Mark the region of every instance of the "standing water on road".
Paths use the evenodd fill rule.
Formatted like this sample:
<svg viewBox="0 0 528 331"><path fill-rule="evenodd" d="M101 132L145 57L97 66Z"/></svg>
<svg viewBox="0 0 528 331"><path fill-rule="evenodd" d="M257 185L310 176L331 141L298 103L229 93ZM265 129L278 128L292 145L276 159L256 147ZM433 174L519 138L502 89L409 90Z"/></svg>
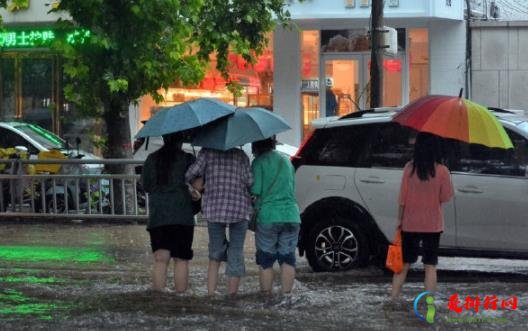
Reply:
<svg viewBox="0 0 528 331"><path fill-rule="evenodd" d="M40 224L0 223L0 330L47 329L115 329L144 328L164 330L229 330L252 329L261 330L290 329L319 330L357 329L384 330L388 329L419 330L429 327L436 329L528 329L528 261L448 258L441 258L439 265L439 290L435 297L435 319L431 325L417 317L412 302L423 290L421 265L417 264L403 290L403 301L395 306L386 306L392 276L375 266L342 273L312 273L304 258L298 258L297 279L293 295L287 299L275 294L273 298L264 298L259 294L258 271L254 257L254 242L252 233L248 233L245 252L247 275L242 281L240 296L229 300L221 294L214 298L206 298L207 252L207 230L203 227L195 227L194 257L190 265L191 291L181 296L171 290L171 280L165 292L149 291L152 260L148 235L144 225L72 224L54 224L47 222ZM460 313L448 309L453 294L458 294ZM424 316L429 308L425 300L418 302L417 311ZM484 306L484 300L496 296L498 307ZM513 297L517 300L515 310L511 305L502 307L503 301ZM220 282L220 292L225 293L225 277ZM483 302L475 304L476 296Z"/></svg>

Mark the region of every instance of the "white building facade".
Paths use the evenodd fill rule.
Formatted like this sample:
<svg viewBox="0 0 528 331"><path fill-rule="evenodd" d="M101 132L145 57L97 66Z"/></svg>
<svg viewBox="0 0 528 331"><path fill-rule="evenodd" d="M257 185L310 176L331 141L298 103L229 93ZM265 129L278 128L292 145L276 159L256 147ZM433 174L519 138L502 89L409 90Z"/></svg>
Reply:
<svg viewBox="0 0 528 331"><path fill-rule="evenodd" d="M298 146L305 135L309 133L311 120L329 115L342 115L368 107L370 50L367 35L371 11L371 2L367 0L307 0L301 3L292 1L288 7L295 26L291 29L276 28L273 38L274 61L273 110L287 119L293 129L281 135L279 140ZM385 1L384 14L384 25L398 29L398 52L396 56L384 56L384 71L383 106L400 106L426 94L440 94L457 95L466 82L466 24L464 18L464 0L395 0Z"/></svg>

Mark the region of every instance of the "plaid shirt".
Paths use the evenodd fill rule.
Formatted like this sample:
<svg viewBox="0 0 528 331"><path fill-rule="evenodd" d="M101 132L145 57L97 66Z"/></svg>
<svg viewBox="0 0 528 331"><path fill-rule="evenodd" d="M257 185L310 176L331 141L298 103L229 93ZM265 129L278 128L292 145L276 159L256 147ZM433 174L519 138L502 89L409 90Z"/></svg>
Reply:
<svg viewBox="0 0 528 331"><path fill-rule="evenodd" d="M209 221L223 223L233 223L242 220L249 220L253 211L250 191L253 181L249 159L245 153L240 149L232 149L225 152L211 149L203 148L199 153L195 163L190 166L186 173L185 178L188 182L197 177L204 177L205 187L202 200L202 211L205 218Z"/></svg>

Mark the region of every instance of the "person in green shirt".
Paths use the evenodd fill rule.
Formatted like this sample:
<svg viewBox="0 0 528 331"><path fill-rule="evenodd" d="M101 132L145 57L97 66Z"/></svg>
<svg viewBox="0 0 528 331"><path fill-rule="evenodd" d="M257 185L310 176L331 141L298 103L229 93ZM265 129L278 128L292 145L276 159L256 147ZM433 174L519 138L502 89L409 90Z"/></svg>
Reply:
<svg viewBox="0 0 528 331"><path fill-rule="evenodd" d="M193 256L192 246L194 230L194 218L191 200L199 198L191 196L184 177L186 170L194 161L194 156L182 150L183 132L163 136L164 144L159 150L149 155L144 164L142 176L143 187L149 195L149 218L147 224L147 231L149 232L154 259L154 263L152 279L152 289L157 290L165 289L167 268L171 258L174 260L174 269L175 291L184 292L188 287L188 262Z"/></svg>
<svg viewBox="0 0 528 331"><path fill-rule="evenodd" d="M255 236L256 248L256 261L260 268L260 290L266 294L271 294L274 274L273 266L277 260L281 269L281 285L283 294L287 295L291 292L295 276L295 250L297 245L300 227L299 209L295 197L295 171L289 159L275 150L275 138L271 138L252 143L252 150L256 158L252 164L252 172L254 179L251 191L255 199L255 210L257 217Z"/></svg>

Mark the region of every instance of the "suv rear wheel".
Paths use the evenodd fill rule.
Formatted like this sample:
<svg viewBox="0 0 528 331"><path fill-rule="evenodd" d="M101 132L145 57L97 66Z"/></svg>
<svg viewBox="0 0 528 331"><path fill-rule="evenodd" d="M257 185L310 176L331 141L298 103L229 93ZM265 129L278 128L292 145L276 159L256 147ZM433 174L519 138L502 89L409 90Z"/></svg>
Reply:
<svg viewBox="0 0 528 331"><path fill-rule="evenodd" d="M355 267L365 266L368 262L369 252L365 234L358 225L340 218L333 221L321 222L315 225L310 231L306 245L306 251L308 262L314 271L341 271L348 270Z"/></svg>

